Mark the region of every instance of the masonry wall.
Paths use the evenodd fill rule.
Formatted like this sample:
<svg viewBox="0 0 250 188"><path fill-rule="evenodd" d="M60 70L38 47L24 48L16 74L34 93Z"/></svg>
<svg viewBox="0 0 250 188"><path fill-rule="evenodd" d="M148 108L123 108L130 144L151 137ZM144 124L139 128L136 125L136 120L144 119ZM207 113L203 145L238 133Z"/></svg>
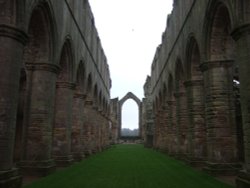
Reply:
<svg viewBox="0 0 250 188"><path fill-rule="evenodd" d="M62 167L70 165L75 161L81 161L87 156L101 151L110 145L110 94L111 82L108 64L95 24L93 15L87 0L40 0L18 1L0 1L0 40L1 44L0 51L0 66L4 73L0 77L1 116L0 121L0 150L3 155L0 156L0 187L21 187L22 181L19 171L24 175L44 176L50 173L57 167Z"/></svg>
<svg viewBox="0 0 250 188"><path fill-rule="evenodd" d="M151 69L150 94L146 99L151 97L153 102L154 138L153 147L161 150L180 159L187 161L194 165L202 165L207 172L214 174L238 174L237 187L249 187L248 173L240 173L241 168L249 172L249 114L248 110L249 90L249 85L247 77L250 68L248 64L249 24L248 1L240 1L208 0L202 1L192 0L183 2L175 0L172 13L168 16L166 28L162 36L162 43L157 47ZM245 163L242 168L241 163Z"/></svg>

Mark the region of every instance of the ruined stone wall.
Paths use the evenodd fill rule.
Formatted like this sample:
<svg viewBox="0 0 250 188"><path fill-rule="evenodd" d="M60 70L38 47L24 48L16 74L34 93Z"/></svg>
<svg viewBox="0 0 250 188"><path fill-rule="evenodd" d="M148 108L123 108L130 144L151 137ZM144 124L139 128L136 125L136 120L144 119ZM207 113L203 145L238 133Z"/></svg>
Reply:
<svg viewBox="0 0 250 188"><path fill-rule="evenodd" d="M0 49L1 70L5 71L0 77L1 116L0 121L0 150L3 154L0 158L0 187L21 187L21 177L18 172L19 168L23 174L42 176L47 175L58 166L68 166L74 161L80 161L86 156L107 148L110 143L110 94L111 82L108 64L95 24L93 15L87 0L39 0L17 1L0 1L0 41L2 45Z"/></svg>
<svg viewBox="0 0 250 188"><path fill-rule="evenodd" d="M151 77L148 76L144 85L144 92L145 98L143 99L142 106L142 119L143 135L144 145L147 147L152 147L153 145L154 126L153 112L153 108L152 101L150 94L151 90Z"/></svg>
<svg viewBox="0 0 250 188"><path fill-rule="evenodd" d="M151 89L150 96L153 102L154 130L154 147L163 150L177 158L186 160L195 165L203 165L207 172L215 174L229 174L236 173L241 169L240 163L244 163L244 169L249 171L249 114L248 110L249 92L249 84L246 78L250 70L248 53L249 35L249 14L247 10L249 6L249 2L244 0L240 1L230 0L208 0L200 1L196 0L182 1L175 0L172 13L168 17L166 28L162 36L162 42L157 48L151 69ZM250 183L247 175L242 172L237 179L237 183L239 187L248 187ZM240 86L240 92L237 94L238 89Z"/></svg>
<svg viewBox="0 0 250 188"><path fill-rule="evenodd" d="M119 126L119 122L118 118L119 112L119 99L117 98L113 98L115 99L111 99L111 111L110 109L111 123L112 123L111 126L112 126L111 131L111 139L112 144L114 144L118 143L119 131L120 131Z"/></svg>

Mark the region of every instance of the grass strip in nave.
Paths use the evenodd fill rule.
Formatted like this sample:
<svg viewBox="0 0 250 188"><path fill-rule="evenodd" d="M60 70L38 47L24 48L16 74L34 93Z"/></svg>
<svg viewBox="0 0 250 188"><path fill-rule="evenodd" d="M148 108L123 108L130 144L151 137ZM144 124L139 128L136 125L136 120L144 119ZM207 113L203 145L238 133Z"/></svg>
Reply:
<svg viewBox="0 0 250 188"><path fill-rule="evenodd" d="M232 187L219 181L203 172L198 171L188 166L183 163L151 149L146 149L141 145L125 144L123 145L116 145L109 149L101 153L92 156L83 161L38 180L24 187L25 188L232 188Z"/></svg>

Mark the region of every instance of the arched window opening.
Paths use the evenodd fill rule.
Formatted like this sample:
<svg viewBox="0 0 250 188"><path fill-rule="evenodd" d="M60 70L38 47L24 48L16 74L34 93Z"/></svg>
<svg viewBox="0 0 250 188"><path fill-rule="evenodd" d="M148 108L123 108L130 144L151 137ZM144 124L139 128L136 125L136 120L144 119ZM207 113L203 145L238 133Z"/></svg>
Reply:
<svg viewBox="0 0 250 188"><path fill-rule="evenodd" d="M129 99L123 104L122 109L122 123L121 136L139 136L139 111L138 106L135 101L131 100L133 99Z"/></svg>

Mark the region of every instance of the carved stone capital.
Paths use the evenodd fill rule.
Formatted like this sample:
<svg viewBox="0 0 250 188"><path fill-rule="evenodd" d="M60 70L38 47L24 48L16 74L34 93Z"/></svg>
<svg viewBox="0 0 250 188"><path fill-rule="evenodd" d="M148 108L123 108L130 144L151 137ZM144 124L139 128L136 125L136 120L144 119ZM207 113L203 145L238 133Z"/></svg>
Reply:
<svg viewBox="0 0 250 188"><path fill-rule="evenodd" d="M24 45L27 43L28 39L28 38L27 34L23 31L19 29L8 25L2 24L0 24L0 36L8 37L16 40L20 42Z"/></svg>
<svg viewBox="0 0 250 188"><path fill-rule="evenodd" d="M45 71L52 72L58 74L59 70L59 66L54 64L48 63L28 63L28 61L25 65L27 69L27 70L34 71Z"/></svg>
<svg viewBox="0 0 250 188"><path fill-rule="evenodd" d="M232 67L234 60L210 60L212 61L207 61L201 64L200 67L201 71L204 72L210 69L223 67L225 68Z"/></svg>

